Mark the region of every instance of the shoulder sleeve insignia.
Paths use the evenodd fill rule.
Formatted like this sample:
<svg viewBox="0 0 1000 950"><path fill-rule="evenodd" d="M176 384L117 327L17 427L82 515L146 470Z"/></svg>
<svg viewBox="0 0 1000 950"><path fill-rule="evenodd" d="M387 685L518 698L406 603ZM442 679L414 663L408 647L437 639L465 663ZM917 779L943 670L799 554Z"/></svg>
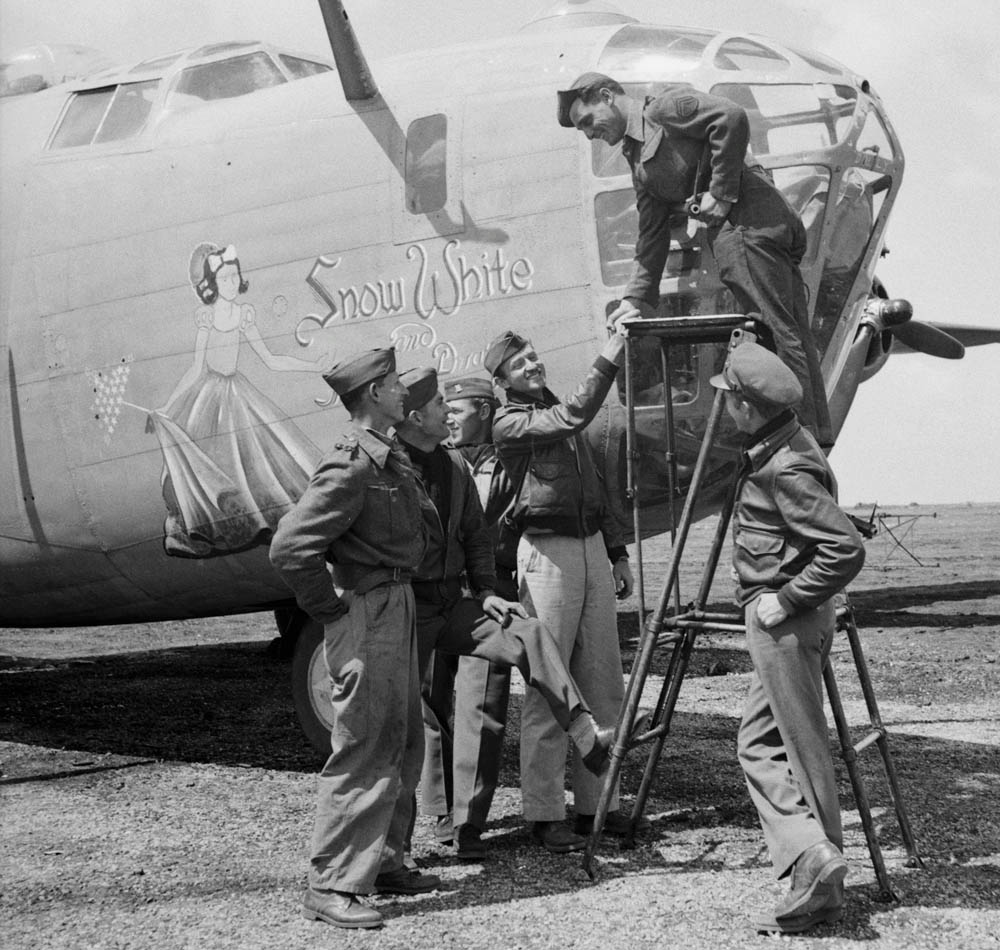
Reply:
<svg viewBox="0 0 1000 950"><path fill-rule="evenodd" d="M675 106L677 114L680 118L690 118L696 114L698 110L698 100L694 96L687 95L678 97L675 101Z"/></svg>

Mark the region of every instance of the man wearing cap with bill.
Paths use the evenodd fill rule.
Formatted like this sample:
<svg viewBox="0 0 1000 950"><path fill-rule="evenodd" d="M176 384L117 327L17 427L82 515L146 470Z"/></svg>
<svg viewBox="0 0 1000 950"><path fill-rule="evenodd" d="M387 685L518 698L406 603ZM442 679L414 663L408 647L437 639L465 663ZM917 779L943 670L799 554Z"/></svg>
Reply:
<svg viewBox="0 0 1000 950"><path fill-rule="evenodd" d="M434 506L423 508L428 544L411 581L416 603L419 667L422 676L434 650L480 658L519 669L527 683L536 691L564 740L568 734L578 750L583 767L596 778L606 768L613 729L599 728L568 671L551 633L537 620L528 618L520 604L497 596L492 540L469 468L460 454L441 445L449 436L448 411L434 368L408 370L399 378L408 390L404 405L405 418L395 427ZM457 816L455 835L458 855L477 859L483 857L482 828Z"/></svg>
<svg viewBox="0 0 1000 950"><path fill-rule="evenodd" d="M773 910L754 921L759 931L795 934L841 917L847 865L843 857L841 816L823 702L822 670L828 658L835 627L834 597L861 571L865 552L858 532L836 501L836 480L817 441L799 423L791 407L798 403L802 390L794 374L775 354L755 343L744 341L731 350L722 373L710 381L726 393L727 411L745 437L733 519L733 563L738 580L737 601L744 608L748 646L754 669L738 736L738 753L778 878L789 877L789 891Z"/></svg>
<svg viewBox="0 0 1000 950"><path fill-rule="evenodd" d="M672 219L683 220L693 204L699 208L695 216L706 224L705 238L717 262L720 277L744 313L759 313L773 338L778 354L797 376L804 393L799 410L804 424L811 427L822 445L832 444L833 439L819 357L808 318L806 289L798 266L806 250L806 231L797 214L759 166L746 164L750 125L745 110L732 101L690 88L668 91L640 102L626 94L621 84L602 73L586 72L557 94L559 124L620 148L632 171L639 219L634 267L620 307L612 316L638 316L640 303L659 306L659 285L670 247Z"/></svg>
<svg viewBox="0 0 1000 950"><path fill-rule="evenodd" d="M425 755L421 784L421 813L438 818L435 835L442 844L454 837L453 827L468 824L484 831L499 777L510 690L510 667L477 658L435 651L425 681ZM452 446L468 463L486 517L485 522L493 540L497 572L497 592L506 599L517 600L513 561L502 566L496 546L499 516L510 501L507 480L492 443L492 423L498 403L490 379L473 376L447 380L444 388ZM485 850L466 833L458 847L459 859L482 858ZM453 711L454 728L452 740L440 727Z"/></svg>
<svg viewBox="0 0 1000 950"><path fill-rule="evenodd" d="M403 866L403 845L412 815L412 792L422 767L423 735L415 629L416 613L410 579L426 548L423 507L429 505L405 453L387 432L404 418L405 387L398 380L393 349L372 350L334 367L324 377L352 416L349 425L322 460L299 501L279 523L269 551L272 563L293 591L300 607L324 626L325 654L332 684L332 752L319 777L317 810L312 840L309 884L303 907L304 916L351 929L382 926L382 914L357 899L370 892L413 894L436 889L440 879Z"/></svg>
<svg viewBox="0 0 1000 950"><path fill-rule="evenodd" d="M612 513L584 433L609 392L625 350L620 323L611 324L612 335L575 392L561 402L547 389L545 369L531 341L510 330L491 341L483 362L508 398L494 420L493 436L499 457L516 491L509 517L519 535L517 569L521 602L553 632L564 659L600 724L611 727L617 720L624 691L615 601L631 594L633 582L623 537ZM601 780L587 773L574 756L572 775L576 821L574 829L565 826L565 781L566 741L536 692L527 690L521 716L521 770L523 813L536 840L551 852L581 850L592 827L602 787ZM624 835L630 822L619 810L616 786L604 830Z"/></svg>

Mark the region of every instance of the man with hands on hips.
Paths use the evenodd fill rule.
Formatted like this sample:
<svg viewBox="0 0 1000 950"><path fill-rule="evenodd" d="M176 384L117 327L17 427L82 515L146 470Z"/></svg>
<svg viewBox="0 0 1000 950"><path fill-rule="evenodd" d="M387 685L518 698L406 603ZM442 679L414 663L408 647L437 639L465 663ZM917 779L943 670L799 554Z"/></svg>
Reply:
<svg viewBox="0 0 1000 950"><path fill-rule="evenodd" d="M406 454L388 431L403 420L406 389L399 381L392 348L369 351L334 367L323 377L340 397L352 420L320 463L298 503L279 523L270 549L270 560L294 593L299 606L324 627L324 650L331 681L332 715L331 754L320 775L304 916L346 928L381 927L382 914L358 899L373 892L412 894L436 889L439 878L403 867L403 848L412 813L412 790L419 778L424 750L416 635L416 613L410 579L427 546L422 509L427 502Z"/></svg>

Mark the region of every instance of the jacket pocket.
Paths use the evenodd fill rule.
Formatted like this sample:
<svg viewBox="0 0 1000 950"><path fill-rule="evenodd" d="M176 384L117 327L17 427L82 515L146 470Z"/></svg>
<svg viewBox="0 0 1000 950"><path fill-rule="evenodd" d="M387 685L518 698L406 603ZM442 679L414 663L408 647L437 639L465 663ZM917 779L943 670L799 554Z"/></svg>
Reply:
<svg viewBox="0 0 1000 950"><path fill-rule="evenodd" d="M737 531L735 543L755 558L780 557L785 544L785 537L769 532L741 527Z"/></svg>
<svg viewBox="0 0 1000 950"><path fill-rule="evenodd" d="M393 523L393 513L397 503L400 488L380 482L373 482L366 485L364 512L375 524L391 530Z"/></svg>

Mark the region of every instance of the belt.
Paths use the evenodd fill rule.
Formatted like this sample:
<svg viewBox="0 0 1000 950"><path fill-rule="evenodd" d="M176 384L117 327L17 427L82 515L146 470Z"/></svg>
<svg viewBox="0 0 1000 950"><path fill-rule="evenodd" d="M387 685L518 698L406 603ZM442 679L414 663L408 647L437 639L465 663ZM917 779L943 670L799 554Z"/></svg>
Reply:
<svg viewBox="0 0 1000 950"><path fill-rule="evenodd" d="M411 571L404 568L397 567L395 568L372 568L360 577L351 589L357 594L364 594L377 587L395 584L406 584L410 582L412 575Z"/></svg>
<svg viewBox="0 0 1000 950"><path fill-rule="evenodd" d="M428 603L439 604L459 599L462 595L462 584L458 578L451 578L438 581L424 581L416 580L411 583L415 598Z"/></svg>

